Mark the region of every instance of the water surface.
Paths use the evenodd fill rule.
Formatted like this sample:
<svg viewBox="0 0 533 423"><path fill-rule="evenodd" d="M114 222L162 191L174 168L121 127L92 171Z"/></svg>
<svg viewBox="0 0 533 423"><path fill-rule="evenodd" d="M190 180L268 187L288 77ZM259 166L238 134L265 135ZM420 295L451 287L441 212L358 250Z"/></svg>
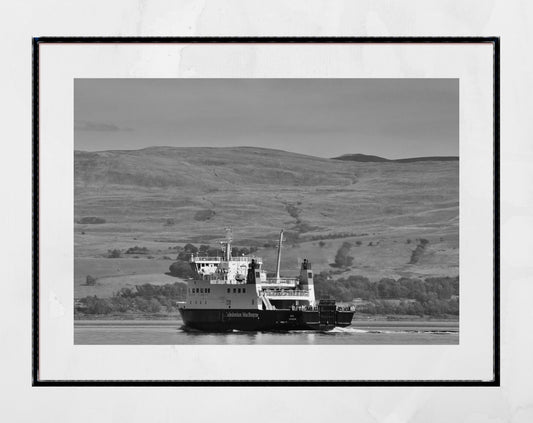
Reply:
<svg viewBox="0 0 533 423"><path fill-rule="evenodd" d="M99 320L89 321L75 321L74 330L74 344L81 345L184 345L226 344L230 345L241 344L280 344L291 345L316 344L459 344L459 331L458 322L452 321L431 322L408 321L354 321L350 327L336 328L330 331L248 332L213 333L193 332L182 330L182 320L168 321L143 321L139 320L125 321L120 320L110 321Z"/></svg>

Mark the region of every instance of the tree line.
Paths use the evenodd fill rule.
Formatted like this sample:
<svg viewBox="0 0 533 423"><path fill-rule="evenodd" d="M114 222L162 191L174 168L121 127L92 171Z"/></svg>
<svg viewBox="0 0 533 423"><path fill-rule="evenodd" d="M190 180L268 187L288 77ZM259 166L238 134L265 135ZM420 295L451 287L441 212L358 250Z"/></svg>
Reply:
<svg viewBox="0 0 533 423"><path fill-rule="evenodd" d="M374 314L398 314L427 315L441 315L446 314L459 315L459 277L433 277L424 279L408 278L401 278L396 280L391 278L384 278L376 282L371 282L368 278L361 276L353 276L332 280L329 272L323 272L315 276L315 290L318 298L325 297L333 298L339 301L351 302L355 299L361 299L367 301L358 307L359 312Z"/></svg>
<svg viewBox="0 0 533 423"><path fill-rule="evenodd" d="M149 284L137 285L135 289L127 288L122 288L110 298L100 298L96 296L89 296L79 299L76 303L75 309L76 313L95 315L100 314L127 313L147 313L151 314L164 313L169 313L177 311L177 301L185 301L187 290L186 284L177 282L172 284L158 285Z"/></svg>

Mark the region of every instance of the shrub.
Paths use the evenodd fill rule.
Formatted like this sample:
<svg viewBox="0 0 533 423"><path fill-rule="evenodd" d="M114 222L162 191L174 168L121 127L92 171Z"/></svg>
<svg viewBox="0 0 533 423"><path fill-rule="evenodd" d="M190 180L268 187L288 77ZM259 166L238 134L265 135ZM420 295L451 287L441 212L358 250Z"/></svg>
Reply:
<svg viewBox="0 0 533 423"><path fill-rule="evenodd" d="M421 239L420 238L419 243L416 247L412 252L410 260L408 264L416 264L419 260L423 254L426 248L426 245L430 242L426 239Z"/></svg>
<svg viewBox="0 0 533 423"><path fill-rule="evenodd" d="M193 245L194 244L188 243L183 248L184 251L191 254L194 254L198 252L198 248Z"/></svg>
<svg viewBox="0 0 533 423"><path fill-rule="evenodd" d="M349 253L351 248L351 244L347 242L344 242L340 248L339 248L335 257L335 265L341 267L347 267L351 265L353 261L353 257L349 256Z"/></svg>
<svg viewBox="0 0 533 423"><path fill-rule="evenodd" d="M91 297L86 297L81 301L86 304L85 312L88 314L109 314L113 309L108 299L102 299L95 296Z"/></svg>
<svg viewBox="0 0 533 423"><path fill-rule="evenodd" d="M206 210L201 210L195 213L194 218L195 220L200 221L205 221L209 220L214 217L216 213L212 210L208 209Z"/></svg>
<svg viewBox="0 0 533 423"><path fill-rule="evenodd" d="M108 250L107 257L110 258L120 258L121 256L121 251L118 249L114 249L112 250Z"/></svg>
<svg viewBox="0 0 533 423"><path fill-rule="evenodd" d="M87 275L86 278L86 285L94 286L95 285L97 280L96 278L91 276L92 275Z"/></svg>
<svg viewBox="0 0 533 423"><path fill-rule="evenodd" d="M127 249L126 254L147 254L149 251L147 247L143 247L135 246L136 247L131 247Z"/></svg>
<svg viewBox="0 0 533 423"><path fill-rule="evenodd" d="M294 218L298 218L300 211L299 209L292 204L287 204L286 207L286 209L289 215Z"/></svg>
<svg viewBox="0 0 533 423"><path fill-rule="evenodd" d="M133 305L131 300L129 298L121 296L113 296L111 299L111 303L113 310L113 311L120 312L122 313L127 312L133 309Z"/></svg>
<svg viewBox="0 0 533 423"><path fill-rule="evenodd" d="M178 261L169 266L169 271L172 276L184 278L189 278L194 276L194 274L189 264L183 261Z"/></svg>

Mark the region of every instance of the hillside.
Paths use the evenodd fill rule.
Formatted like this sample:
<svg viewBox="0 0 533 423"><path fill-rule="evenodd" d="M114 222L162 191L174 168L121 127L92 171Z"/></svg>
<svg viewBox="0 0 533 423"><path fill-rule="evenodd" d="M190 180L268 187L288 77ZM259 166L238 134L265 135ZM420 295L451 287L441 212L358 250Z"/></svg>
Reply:
<svg viewBox="0 0 533 423"><path fill-rule="evenodd" d="M317 271L329 269L339 246L347 240L354 245L351 252L355 259L349 273L382 276L458 274L458 161L364 162L325 159L277 150L244 147L230 148L183 148L155 147L133 151L75 152L75 222L75 238L76 276L79 283L88 272L86 260L115 260L103 258L109 249L125 250L136 245L148 247L154 260L165 258L165 251L187 242L216 244L224 235L224 227L232 226L236 245L259 247L269 269L274 266L275 249L263 245L275 242L280 228L286 229L287 239L283 267L293 272L304 255L313 260ZM418 237L428 239L429 244L416 264L409 264ZM124 275L125 261L118 271L104 266L106 274ZM168 269L169 262L160 260L161 274ZM167 254L175 258L175 250Z"/></svg>
<svg viewBox="0 0 533 423"><path fill-rule="evenodd" d="M360 154L347 154L340 156L332 158L336 160L346 161L365 162L385 162L408 163L428 161L436 162L447 161L458 161L460 157L454 156L434 156L418 157L398 159L389 159L377 156L372 155Z"/></svg>

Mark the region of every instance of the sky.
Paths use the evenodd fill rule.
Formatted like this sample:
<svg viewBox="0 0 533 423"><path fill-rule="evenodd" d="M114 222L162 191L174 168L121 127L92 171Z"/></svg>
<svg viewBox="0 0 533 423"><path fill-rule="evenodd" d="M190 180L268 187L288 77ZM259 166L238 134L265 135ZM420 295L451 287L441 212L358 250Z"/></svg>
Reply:
<svg viewBox="0 0 533 423"><path fill-rule="evenodd" d="M74 86L74 135L75 149L89 151L138 149L153 146L174 146L179 147L208 146L212 147L251 146L278 149L321 157L334 157L344 154L358 153L376 155L392 159L425 156L457 156L459 152L459 79L189 79L76 79Z"/></svg>

